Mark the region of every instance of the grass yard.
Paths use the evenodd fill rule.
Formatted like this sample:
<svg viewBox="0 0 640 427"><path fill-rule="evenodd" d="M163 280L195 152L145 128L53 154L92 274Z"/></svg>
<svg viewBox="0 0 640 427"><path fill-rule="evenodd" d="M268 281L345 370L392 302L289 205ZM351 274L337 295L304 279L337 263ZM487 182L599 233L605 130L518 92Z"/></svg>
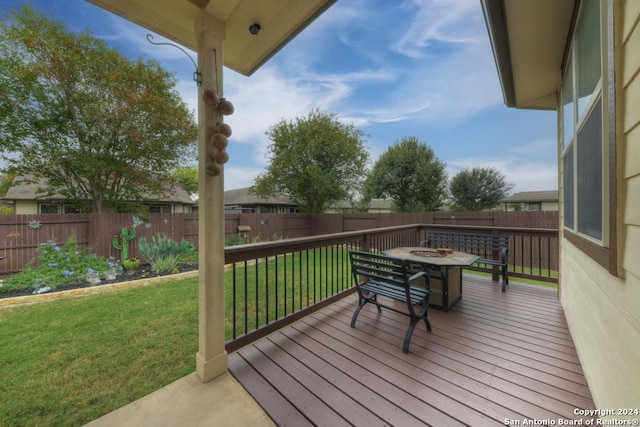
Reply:
<svg viewBox="0 0 640 427"><path fill-rule="evenodd" d="M557 283L519 277L514 277L510 275L509 278L510 282L512 281L516 281L520 283L524 283L539 286L554 288L558 287ZM553 270L543 269L539 272L536 268L536 272L540 274L544 277L549 277L558 278L558 272ZM476 275L486 277L491 277L492 273L468 269L464 269L464 274ZM502 276L500 274L500 281L502 280Z"/></svg>
<svg viewBox="0 0 640 427"><path fill-rule="evenodd" d="M226 322L225 327L227 340L251 331L271 322L308 306L342 290L352 286L348 256L348 252L340 248L321 251L312 250L271 257L268 261L260 260L256 263L238 264L235 270L229 269L225 273L226 293ZM235 277L236 289L231 288ZM234 318L236 327L233 331Z"/></svg>
<svg viewBox="0 0 640 427"><path fill-rule="evenodd" d="M0 394L2 401L0 408L0 426L76 426L84 424L148 394L195 371L195 358L198 340L198 293L197 278L193 278L121 291L0 310Z"/></svg>
<svg viewBox="0 0 640 427"><path fill-rule="evenodd" d="M195 356L198 344L198 278L191 278L141 287L0 310L0 397L0 426L75 426L84 424L148 394L195 371ZM226 340L233 338L233 307L235 303L236 336L244 333L264 324L269 313L269 322L284 315L286 303L289 314L335 292L338 285L350 286L349 270L340 250L330 250L322 254L308 251L285 255L256 263L236 266L235 270L227 270L225 274L226 290ZM327 289L327 279L334 284L334 289ZM233 289L234 274L237 287Z"/></svg>

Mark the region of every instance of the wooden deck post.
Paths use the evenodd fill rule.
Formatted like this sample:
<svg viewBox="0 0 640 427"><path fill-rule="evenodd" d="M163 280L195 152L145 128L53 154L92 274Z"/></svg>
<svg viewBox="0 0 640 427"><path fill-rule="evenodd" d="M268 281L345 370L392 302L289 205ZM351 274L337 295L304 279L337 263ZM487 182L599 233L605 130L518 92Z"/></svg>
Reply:
<svg viewBox="0 0 640 427"><path fill-rule="evenodd" d="M203 10L195 25L195 29L198 35L198 68L201 73L202 82L198 89L199 100L198 104L199 138L198 146L199 212L199 348L196 357L196 373L202 382L207 382L227 372L227 354L225 350L224 305L225 298L224 293L224 172L217 176L210 176L205 172L206 154L206 144L213 132L216 122L223 121L218 109L205 104L202 99L204 89L215 89L222 97L223 43L225 35L225 24Z"/></svg>

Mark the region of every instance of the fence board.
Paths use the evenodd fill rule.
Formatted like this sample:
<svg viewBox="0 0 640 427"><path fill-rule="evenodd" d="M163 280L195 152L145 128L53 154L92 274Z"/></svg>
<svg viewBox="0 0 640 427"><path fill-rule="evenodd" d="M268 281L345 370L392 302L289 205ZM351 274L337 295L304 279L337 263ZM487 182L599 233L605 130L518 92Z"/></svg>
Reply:
<svg viewBox="0 0 640 427"><path fill-rule="evenodd" d="M0 215L0 255L6 258L0 262L0 277L20 271L34 256L38 245L49 240L64 244L70 235L75 235L81 248L90 248L100 256L120 258L120 252L111 245L113 236L120 236L121 228L136 226L136 238L129 242L129 256L139 256L139 241L141 237L150 239L159 233L179 242L183 240L192 241L198 248L198 214L149 214L147 218L136 218L131 214L61 214L57 215ZM426 213L330 214L273 214L251 213L227 213L225 221L225 239L236 233L239 225L248 225L251 229L248 237L249 242L337 233L412 224L477 225L493 227L544 228L558 229L558 211L550 212L448 212ZM542 251L542 256L557 260L557 242L551 245L551 252L545 248L528 248L525 243L518 243L517 248L523 250L522 259L530 259L531 250L534 257Z"/></svg>

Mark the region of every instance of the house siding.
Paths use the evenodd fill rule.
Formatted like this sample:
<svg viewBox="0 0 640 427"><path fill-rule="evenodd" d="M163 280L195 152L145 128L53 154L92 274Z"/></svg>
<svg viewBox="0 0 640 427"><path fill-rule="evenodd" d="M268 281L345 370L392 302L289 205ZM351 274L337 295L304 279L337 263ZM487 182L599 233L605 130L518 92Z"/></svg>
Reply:
<svg viewBox="0 0 640 427"><path fill-rule="evenodd" d="M616 28L616 64L622 68L622 73L615 73L620 80L616 85L617 132L616 139L619 182L617 198L618 224L618 255L622 271L618 278L565 239L561 239L561 299L576 347L597 408L637 408L640 401L640 307L640 102L640 13L640 2L616 0L614 5Z"/></svg>
<svg viewBox="0 0 640 427"><path fill-rule="evenodd" d="M15 214L38 214L38 205L36 201L15 200Z"/></svg>

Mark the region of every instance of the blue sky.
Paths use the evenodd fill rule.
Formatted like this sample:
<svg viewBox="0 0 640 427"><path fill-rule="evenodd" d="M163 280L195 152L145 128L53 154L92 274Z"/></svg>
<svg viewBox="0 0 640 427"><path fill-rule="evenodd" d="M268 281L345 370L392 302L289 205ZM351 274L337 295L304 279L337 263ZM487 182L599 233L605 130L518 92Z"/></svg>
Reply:
<svg viewBox="0 0 640 427"><path fill-rule="evenodd" d="M252 76L245 77L228 69L224 69L224 95L235 105L235 113L224 120L234 129L227 150L231 159L225 166L225 190L250 186L255 176L267 167L268 128L283 119L288 120L307 115L312 108L336 114L339 120L353 124L367 135L365 143L373 162L395 142L406 136L414 136L431 147L438 158L446 164L449 177L466 167L492 167L501 171L514 186L513 192L557 189L556 113L551 111L532 111L509 109L504 104L479 0L349 0L336 3ZM157 60L178 79L177 89L194 114L197 107L197 88L192 79L193 63L176 48L152 45L146 39L147 30L83 0L33 0L28 3L45 14L64 21L70 31L89 30L128 57ZM0 13L20 6L19 0L0 0ZM167 41L154 33L154 41Z"/></svg>

